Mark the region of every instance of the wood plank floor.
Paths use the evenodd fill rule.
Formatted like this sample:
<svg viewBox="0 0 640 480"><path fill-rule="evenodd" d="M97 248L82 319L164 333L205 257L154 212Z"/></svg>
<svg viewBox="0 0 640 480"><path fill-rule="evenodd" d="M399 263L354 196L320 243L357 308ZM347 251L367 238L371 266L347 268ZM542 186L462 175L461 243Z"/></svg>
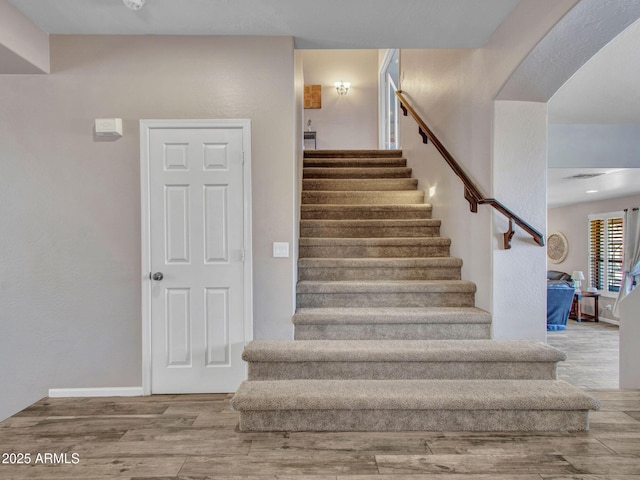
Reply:
<svg viewBox="0 0 640 480"><path fill-rule="evenodd" d="M602 410L591 413L591 430L586 433L507 433L423 432L379 433L269 433L249 434L236 432L237 414L229 409L230 395L164 395L130 398L43 399L0 424L0 453L30 453L30 465L0 464L0 479L74 479L91 480L115 478L137 480L424 480L512 479L533 480L623 480L640 479L640 392L601 387L611 381L612 368L591 368L608 365L610 352L596 348L607 335L617 335L616 330L604 324L570 325L568 332L550 335L550 343L577 347L569 355L568 365L560 372L563 377L574 375L576 384L585 384L602 403ZM46 453L59 455L43 464Z"/></svg>
<svg viewBox="0 0 640 480"><path fill-rule="evenodd" d="M547 332L547 340L549 344L567 353L567 360L558 365L558 378L578 386L590 388L619 388L619 327L610 323L585 321L579 323L569 318L566 330Z"/></svg>

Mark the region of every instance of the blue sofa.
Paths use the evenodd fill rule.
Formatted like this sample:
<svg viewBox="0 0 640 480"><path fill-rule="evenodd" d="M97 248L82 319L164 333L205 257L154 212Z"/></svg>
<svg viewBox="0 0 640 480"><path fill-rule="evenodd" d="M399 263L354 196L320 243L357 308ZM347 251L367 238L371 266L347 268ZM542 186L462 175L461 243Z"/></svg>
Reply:
<svg viewBox="0 0 640 480"><path fill-rule="evenodd" d="M563 272L551 271L547 271L547 330L551 331L556 330L565 330L575 292L573 283L569 274Z"/></svg>

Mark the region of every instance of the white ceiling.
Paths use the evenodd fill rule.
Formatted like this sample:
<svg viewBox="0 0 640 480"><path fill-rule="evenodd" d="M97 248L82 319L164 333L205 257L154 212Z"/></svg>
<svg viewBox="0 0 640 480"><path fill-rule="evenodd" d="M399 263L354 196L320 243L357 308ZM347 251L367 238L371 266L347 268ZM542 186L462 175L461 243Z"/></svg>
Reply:
<svg viewBox="0 0 640 480"><path fill-rule="evenodd" d="M640 168L628 169L596 168L549 168L548 173L548 191L547 195L548 207L552 208L574 204L640 194ZM601 173L604 174L593 178L582 179L568 178L580 174L593 174ZM597 192L586 193L593 190Z"/></svg>
<svg viewBox="0 0 640 480"><path fill-rule="evenodd" d="M293 36L296 48L351 49L390 48L472 48L482 46L518 2L518 0L242 0L147 0L142 10L134 11L127 9L120 0L8 0L44 30L54 34L136 34L199 35L262 35Z"/></svg>

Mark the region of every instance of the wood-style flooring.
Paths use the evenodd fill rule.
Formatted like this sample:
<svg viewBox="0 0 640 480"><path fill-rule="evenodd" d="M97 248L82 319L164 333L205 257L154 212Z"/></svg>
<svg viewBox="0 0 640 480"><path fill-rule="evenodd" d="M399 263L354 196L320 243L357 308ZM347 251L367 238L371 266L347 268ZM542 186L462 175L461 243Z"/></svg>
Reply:
<svg viewBox="0 0 640 480"><path fill-rule="evenodd" d="M569 318L567 325L567 329L563 331L553 331L547 332L547 343L567 353L567 360L558 364L558 378L578 386L595 389L619 387L619 327L610 323L585 321L579 323Z"/></svg>
<svg viewBox="0 0 640 480"><path fill-rule="evenodd" d="M0 464L0 479L65 479L206 480L427 480L510 479L533 480L623 480L640 479L640 391L624 391L608 387L613 371L609 357L611 351L599 347L612 341L607 335L617 335L617 329L604 324L585 323L578 325L571 321L569 331L549 334L550 344L570 348L568 366L561 368L560 376L586 386L602 402L602 410L591 413L590 431L586 433L478 433L450 432L350 433L241 433L236 430L237 414L229 409L229 395L165 395L131 398L99 398L43 399L0 424L0 453L30 453L30 465ZM45 453L58 454L56 462L78 460L76 464L35 463L38 453L43 461Z"/></svg>

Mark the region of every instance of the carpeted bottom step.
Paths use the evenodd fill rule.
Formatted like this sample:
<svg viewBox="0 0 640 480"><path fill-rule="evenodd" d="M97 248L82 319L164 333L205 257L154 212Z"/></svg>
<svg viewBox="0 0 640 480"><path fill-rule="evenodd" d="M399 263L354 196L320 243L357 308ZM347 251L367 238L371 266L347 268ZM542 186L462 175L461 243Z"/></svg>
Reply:
<svg viewBox="0 0 640 480"><path fill-rule="evenodd" d="M276 381L244 381L231 401L232 408L240 413L240 431L409 431L588 431L588 410L600 408L598 402L578 388L558 380L280 380Z"/></svg>
<svg viewBox="0 0 640 480"><path fill-rule="evenodd" d="M298 308L293 318L296 340L347 340L392 339L405 340L428 339L439 340L462 339L489 339L491 335L491 314L475 307L447 307L361 308L345 307L347 308Z"/></svg>
<svg viewBox="0 0 640 480"><path fill-rule="evenodd" d="M363 340L301 340L297 341L253 341L244 348L242 359L248 362L249 380L340 379L538 379L556 380L556 363L565 360L566 356L563 352L540 342L516 340Z"/></svg>

